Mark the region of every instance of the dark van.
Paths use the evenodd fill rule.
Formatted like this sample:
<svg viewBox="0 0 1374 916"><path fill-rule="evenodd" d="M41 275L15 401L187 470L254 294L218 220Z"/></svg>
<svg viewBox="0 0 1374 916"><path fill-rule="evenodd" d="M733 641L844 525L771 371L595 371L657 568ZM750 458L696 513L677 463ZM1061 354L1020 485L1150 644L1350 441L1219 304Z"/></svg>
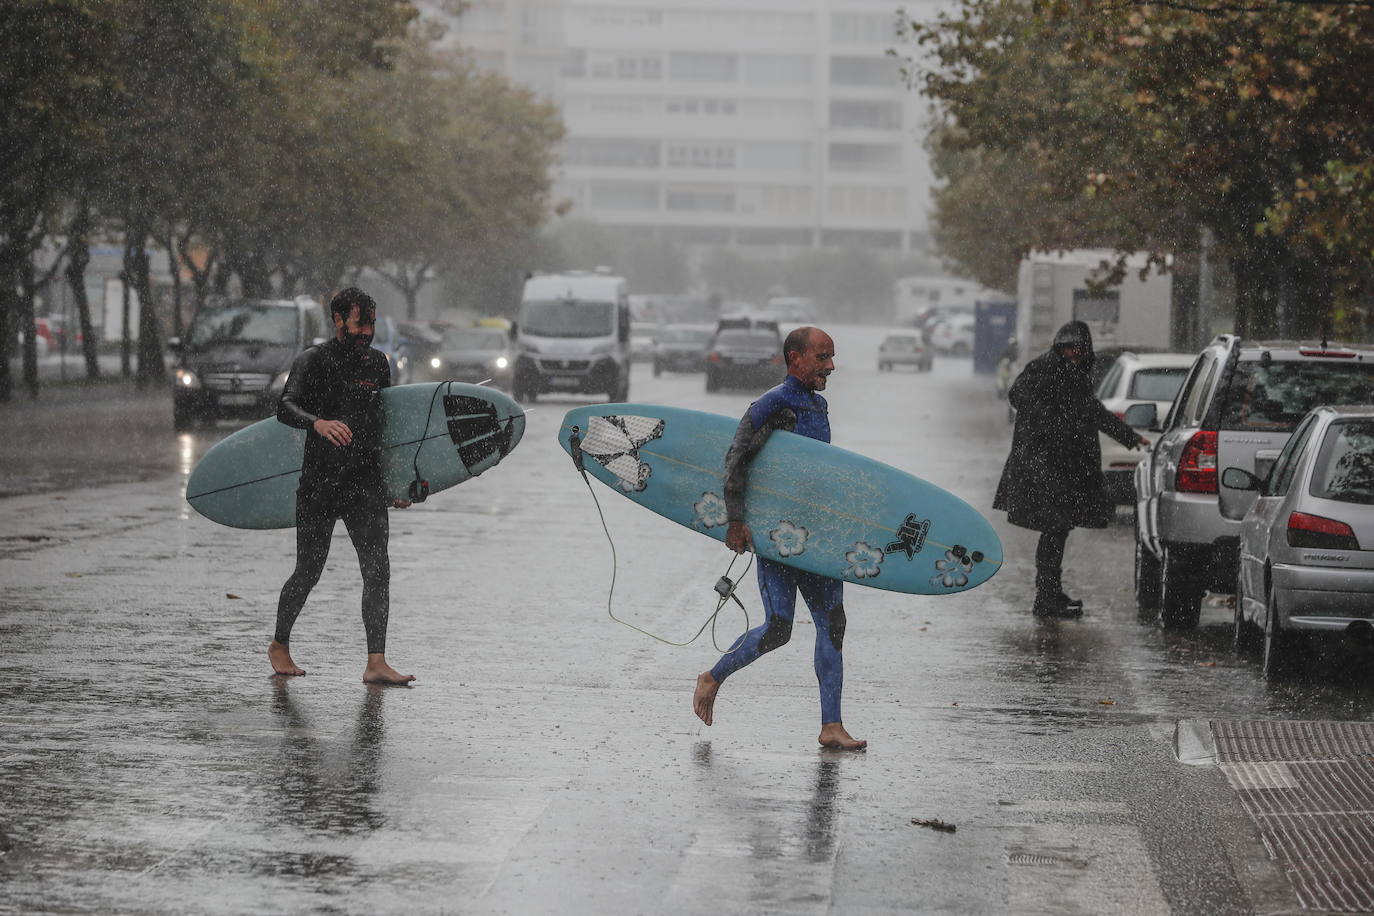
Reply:
<svg viewBox="0 0 1374 916"><path fill-rule="evenodd" d="M272 415L295 356L308 347L324 341L331 330L320 305L307 296L289 300L263 300L232 298L212 298L196 313L186 338L168 341L179 357L174 380L174 427L183 431L202 421L211 422L220 419L259 419Z"/></svg>

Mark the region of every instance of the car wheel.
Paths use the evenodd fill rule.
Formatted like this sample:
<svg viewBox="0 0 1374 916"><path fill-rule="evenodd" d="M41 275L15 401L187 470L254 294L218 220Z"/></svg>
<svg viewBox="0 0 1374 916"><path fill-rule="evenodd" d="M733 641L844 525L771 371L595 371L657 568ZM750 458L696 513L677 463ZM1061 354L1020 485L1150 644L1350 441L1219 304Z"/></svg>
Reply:
<svg viewBox="0 0 1374 916"><path fill-rule="evenodd" d="M653 373L654 377L660 377L663 371L661 363L656 359L653 364Z"/></svg>
<svg viewBox="0 0 1374 916"><path fill-rule="evenodd" d="M1244 590L1242 573L1238 571L1234 597L1235 607L1233 622L1233 651L1239 656L1247 656L1252 654L1260 647L1259 634L1256 627L1244 618Z"/></svg>
<svg viewBox="0 0 1374 916"><path fill-rule="evenodd" d="M1300 639L1296 633L1284 631L1279 622L1275 596L1272 587L1267 595L1263 643L1262 669L1266 678L1276 678L1285 676L1293 671L1301 648Z"/></svg>
<svg viewBox="0 0 1374 916"><path fill-rule="evenodd" d="M1135 544L1134 579L1134 592L1139 620L1155 620L1159 606L1159 591L1160 577L1159 562L1148 549L1141 540L1137 521Z"/></svg>
<svg viewBox="0 0 1374 916"><path fill-rule="evenodd" d="M1166 629L1191 629L1198 625L1203 590L1189 566L1187 553L1165 544L1163 548L1163 556L1160 562L1159 593L1160 621Z"/></svg>

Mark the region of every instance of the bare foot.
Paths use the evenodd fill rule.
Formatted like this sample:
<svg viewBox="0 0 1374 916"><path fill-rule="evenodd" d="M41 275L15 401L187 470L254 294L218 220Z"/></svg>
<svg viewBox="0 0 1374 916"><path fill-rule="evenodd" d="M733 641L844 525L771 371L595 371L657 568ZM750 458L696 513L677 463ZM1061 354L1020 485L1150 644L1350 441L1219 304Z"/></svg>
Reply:
<svg viewBox="0 0 1374 916"><path fill-rule="evenodd" d="M383 653L369 653L366 667L362 679L364 683L375 684L402 685L408 684L417 678L413 675L402 675L390 666L386 661Z"/></svg>
<svg viewBox="0 0 1374 916"><path fill-rule="evenodd" d="M841 722L823 723L818 740L823 747L847 750L861 750L866 748L868 741L854 739L848 733Z"/></svg>
<svg viewBox="0 0 1374 916"><path fill-rule="evenodd" d="M713 704L720 685L708 671L698 675L693 701L693 708L696 715L708 726L712 725L713 717Z"/></svg>
<svg viewBox="0 0 1374 916"><path fill-rule="evenodd" d="M298 676L305 675L306 671L295 664L290 654L289 647L273 640L268 647L268 657L276 675L289 676Z"/></svg>

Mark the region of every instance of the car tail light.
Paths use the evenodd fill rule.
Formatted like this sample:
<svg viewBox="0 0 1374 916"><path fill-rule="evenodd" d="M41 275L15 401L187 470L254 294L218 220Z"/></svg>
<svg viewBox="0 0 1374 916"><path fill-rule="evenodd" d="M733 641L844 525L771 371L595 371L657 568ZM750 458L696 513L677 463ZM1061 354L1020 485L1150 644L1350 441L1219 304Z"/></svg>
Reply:
<svg viewBox="0 0 1374 916"><path fill-rule="evenodd" d="M1185 447L1179 461L1176 477L1176 489L1180 492L1203 493L1217 493L1217 466L1218 444L1216 431L1200 430L1193 435Z"/></svg>
<svg viewBox="0 0 1374 916"><path fill-rule="evenodd" d="M1300 355L1307 357L1342 358L1353 358L1357 355L1354 351L1344 350L1304 349L1299 350Z"/></svg>
<svg viewBox="0 0 1374 916"><path fill-rule="evenodd" d="M1295 511L1289 517L1287 529L1287 542L1291 547L1348 550L1360 550L1359 544L1351 527L1345 523L1323 517Z"/></svg>
<svg viewBox="0 0 1374 916"><path fill-rule="evenodd" d="M719 363L721 360L721 355L717 352L713 351L708 354L708 360L712 362Z"/></svg>
<svg viewBox="0 0 1374 916"><path fill-rule="evenodd" d="M1114 416L1118 419L1124 421L1125 413L1124 411L1113 411Z"/></svg>
<svg viewBox="0 0 1374 916"><path fill-rule="evenodd" d="M782 355L778 354L773 356L770 361L770 365L782 365L784 361Z"/></svg>

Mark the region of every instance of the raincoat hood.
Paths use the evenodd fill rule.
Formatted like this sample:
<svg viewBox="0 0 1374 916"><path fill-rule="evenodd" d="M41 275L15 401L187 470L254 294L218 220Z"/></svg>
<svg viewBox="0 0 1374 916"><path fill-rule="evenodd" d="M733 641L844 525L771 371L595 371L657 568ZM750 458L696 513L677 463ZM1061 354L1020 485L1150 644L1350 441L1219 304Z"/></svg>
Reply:
<svg viewBox="0 0 1374 916"><path fill-rule="evenodd" d="M1055 353L1062 356L1063 350L1069 347L1075 347L1083 353L1083 358L1079 366L1087 371L1091 371L1095 360L1095 355L1091 332L1086 323L1074 319L1062 325L1053 338L1052 349Z"/></svg>

